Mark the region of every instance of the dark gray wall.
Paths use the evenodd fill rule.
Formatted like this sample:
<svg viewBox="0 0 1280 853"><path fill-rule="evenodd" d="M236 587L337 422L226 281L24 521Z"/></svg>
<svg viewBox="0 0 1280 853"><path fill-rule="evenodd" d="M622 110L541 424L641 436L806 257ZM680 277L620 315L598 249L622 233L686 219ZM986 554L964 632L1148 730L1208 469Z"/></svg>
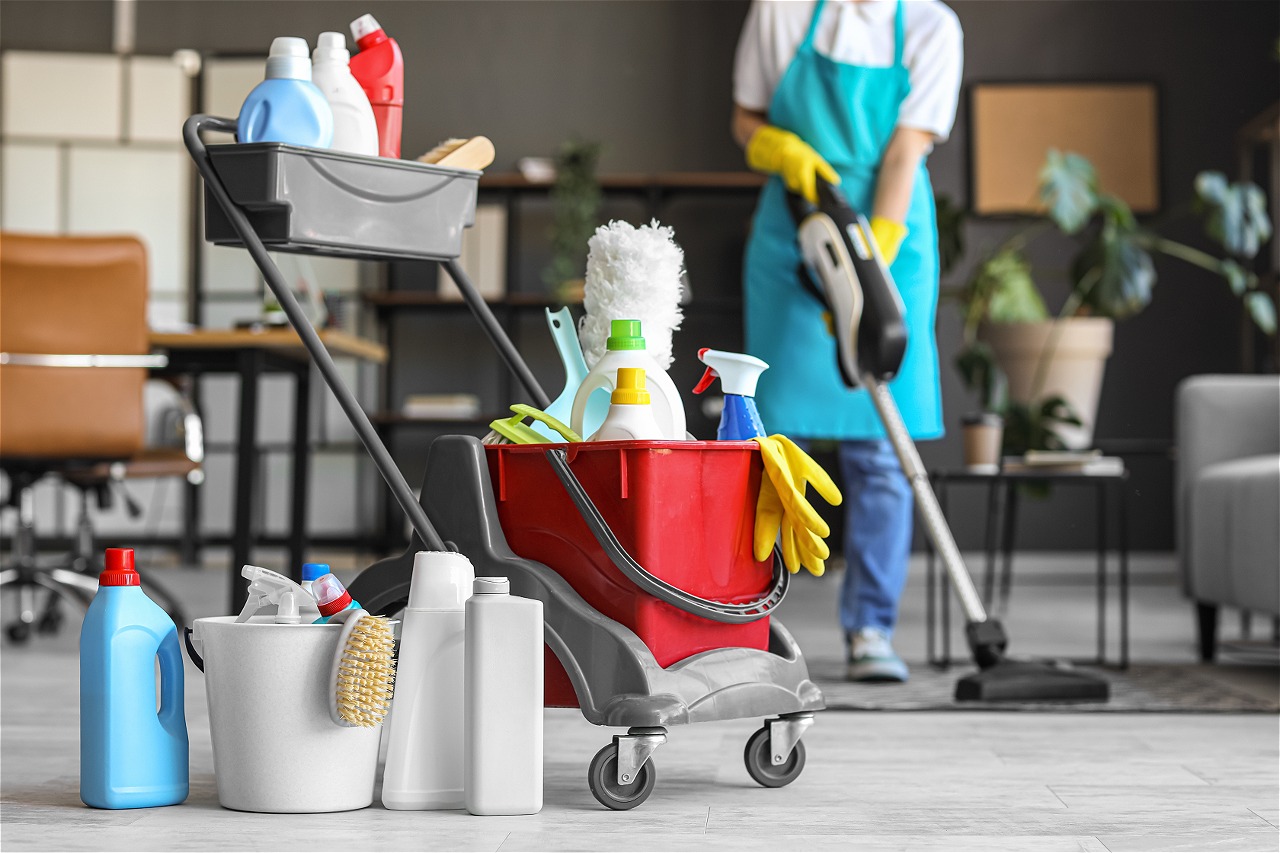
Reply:
<svg viewBox="0 0 1280 853"><path fill-rule="evenodd" d="M404 151L410 157L444 137L484 132L498 144L498 167L509 167L519 156L551 154L561 141L576 136L606 143L602 166L609 171L739 169L742 158L728 138L733 48L748 4L740 1L659 0L611 2L165 2L138 2L138 52L166 53L181 46L219 52L263 52L274 35L340 30L365 10L374 13L405 49L407 68ZM1161 184L1166 209L1189 198L1192 179L1202 169L1232 170L1234 130L1280 96L1280 77L1271 55L1280 26L1280 6L1270 1L1147 2L1107 0L953 0L966 34L966 81L1152 80L1160 89ZM1173 388L1187 374L1238 370L1239 309L1218 279L1162 260L1155 301L1145 313L1120 325L1104 388L1097 433L1100 439L1171 438ZM750 202L685 201L666 214L685 247L697 295L736 293L740 246ZM4 1L0 48L79 50L110 50L110 3ZM1131 458L1133 545L1162 550L1172 546L1171 464L1162 458ZM1087 496L1063 489L1050 500L1025 507L1021 545L1050 549L1091 547L1093 513ZM953 139L935 151L930 162L936 189L965 200L967 109L962 105ZM683 348L740 344L739 315L731 312L693 316L676 342ZM967 265L1017 223L984 220L969 226ZM957 534L965 547L980 542L981 502L974 499L955 511ZM533 362L549 386L560 380L534 322L525 333ZM944 370L944 399L951 424L972 404L949 368ZM942 305L938 331L944 359L958 346L959 326L954 305ZM961 453L955 435L921 448L930 465L955 465ZM1034 256L1047 270L1066 263L1068 245L1049 241ZM535 291L544 254L534 249L516 287ZM536 208L522 235L527 246L539 242L546 224ZM420 471L417 437L402 438L406 472ZM619 202L608 212L637 219L642 208ZM1046 288L1058 303L1065 289L1046 271ZM1169 234L1202 242L1192 226L1174 226ZM406 361L426 355L410 346L396 355ZM696 370L684 357L675 370L681 377ZM420 389L407 380L397 392Z"/></svg>

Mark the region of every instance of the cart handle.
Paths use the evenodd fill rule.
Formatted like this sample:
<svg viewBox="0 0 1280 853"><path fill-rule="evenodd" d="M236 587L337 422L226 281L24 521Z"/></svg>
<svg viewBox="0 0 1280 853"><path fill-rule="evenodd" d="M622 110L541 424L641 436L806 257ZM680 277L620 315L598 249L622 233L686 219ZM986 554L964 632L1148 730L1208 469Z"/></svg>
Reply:
<svg viewBox="0 0 1280 853"><path fill-rule="evenodd" d="M684 591L657 577L637 563L620 543L568 464L566 450L551 448L545 451L546 457L597 541L617 568L636 585L649 594L685 612L722 623L737 624L749 623L769 616L784 599L789 585L789 576L775 548L773 564L773 576L770 588L759 600L743 604L733 604L706 599Z"/></svg>

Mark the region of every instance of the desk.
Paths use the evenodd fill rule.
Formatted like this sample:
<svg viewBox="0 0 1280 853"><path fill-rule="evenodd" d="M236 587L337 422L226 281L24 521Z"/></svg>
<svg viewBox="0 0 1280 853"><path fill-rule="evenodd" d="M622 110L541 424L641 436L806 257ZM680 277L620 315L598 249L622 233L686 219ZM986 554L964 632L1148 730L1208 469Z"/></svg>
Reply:
<svg viewBox="0 0 1280 853"><path fill-rule="evenodd" d="M251 560L255 534L253 528L259 454L256 442L258 414L257 407L259 379L266 373L288 373L295 377L296 386L292 451L292 482L288 555L290 575L298 581L306 547L306 525L309 460L310 360L297 334L289 328L270 328L257 331L201 329L182 333L151 332L149 339L152 349L164 351L170 359L166 372L183 374L234 373L240 377L240 392L233 502L232 573ZM386 361L386 349L374 342L335 330L321 330L319 336L334 357L345 356L381 363ZM238 613L247 596L247 587L233 574L230 599L232 613ZM198 545L195 501L187 501L186 532L191 541L193 555Z"/></svg>
<svg viewBox="0 0 1280 853"><path fill-rule="evenodd" d="M947 512L949 484L984 485L988 488L987 520L984 547L986 562L983 587L984 605L991 614L994 602L997 549L1002 557L999 612L1007 608L1011 579L1019 485L1033 483L1093 487L1096 493L1097 603L1097 643L1096 664L1106 663L1107 564L1108 540L1107 490L1115 491L1117 511L1117 539L1120 633L1119 666L1127 669L1129 652L1129 598L1127 494L1128 469L1122 465L1117 469L1097 474L1059 468L1002 470L996 473L977 473L963 469L932 472L930 476L944 516ZM948 583L945 572L936 584L935 553L927 541L926 607L928 661L934 665L947 666L950 662L950 607ZM935 656L935 587L940 593L942 656Z"/></svg>

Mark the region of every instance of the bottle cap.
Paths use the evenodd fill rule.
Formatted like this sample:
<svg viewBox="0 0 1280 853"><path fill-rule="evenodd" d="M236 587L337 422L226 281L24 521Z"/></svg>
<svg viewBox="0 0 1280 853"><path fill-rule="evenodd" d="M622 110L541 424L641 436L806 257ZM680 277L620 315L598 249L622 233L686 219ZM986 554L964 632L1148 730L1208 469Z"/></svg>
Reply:
<svg viewBox="0 0 1280 853"><path fill-rule="evenodd" d="M509 579L503 577L478 577L474 580L473 587L473 594L510 594L510 589Z"/></svg>
<svg viewBox="0 0 1280 853"><path fill-rule="evenodd" d="M130 548L107 548L105 552L105 570L99 575L99 586L140 586L140 576L135 568L135 557L134 550Z"/></svg>
<svg viewBox="0 0 1280 853"><path fill-rule="evenodd" d="M616 404L639 405L649 405L651 401L650 394L646 389L645 372L643 368L636 368L620 367L617 371L617 386L611 395L611 403Z"/></svg>
<svg viewBox="0 0 1280 853"><path fill-rule="evenodd" d="M471 595L475 578L473 565L464 555L455 552L439 551L418 551L415 556L407 608L418 610L454 611L464 609L466 599Z"/></svg>
<svg viewBox="0 0 1280 853"><path fill-rule="evenodd" d="M277 37L272 41L266 66L266 79L288 79L311 80L311 65L309 48L305 39L294 37Z"/></svg>
<svg viewBox="0 0 1280 853"><path fill-rule="evenodd" d="M646 350L645 340L642 336L641 321L632 319L611 320L610 336L606 339L606 349L612 351Z"/></svg>
<svg viewBox="0 0 1280 853"><path fill-rule="evenodd" d="M321 563L304 563L301 572L301 578L303 582L314 581L326 574L331 573L331 568L329 564Z"/></svg>
<svg viewBox="0 0 1280 853"><path fill-rule="evenodd" d="M334 61L348 64L350 57L350 53L347 47L345 36L340 32L321 32L318 38L317 45L312 55L313 62Z"/></svg>
<svg viewBox="0 0 1280 853"><path fill-rule="evenodd" d="M353 599L342 583L331 573L318 578L313 582L312 593L316 600L318 609L322 617L328 617L345 609L351 605Z"/></svg>
<svg viewBox="0 0 1280 853"><path fill-rule="evenodd" d="M365 49L386 39L385 33L372 14L364 14L350 24L350 29L360 48Z"/></svg>

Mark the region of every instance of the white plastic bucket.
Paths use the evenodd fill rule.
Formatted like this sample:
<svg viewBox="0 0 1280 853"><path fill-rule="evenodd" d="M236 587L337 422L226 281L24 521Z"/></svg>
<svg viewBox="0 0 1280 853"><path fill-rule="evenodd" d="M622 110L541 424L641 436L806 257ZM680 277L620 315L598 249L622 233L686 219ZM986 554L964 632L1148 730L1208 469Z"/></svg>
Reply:
<svg viewBox="0 0 1280 853"><path fill-rule="evenodd" d="M243 811L277 813L317 813L360 809L372 804L381 728L341 727L330 718L328 700L331 673L340 631L340 625L284 625L255 621L237 624L233 616L195 619L191 644L203 659L219 802L225 808Z"/></svg>

